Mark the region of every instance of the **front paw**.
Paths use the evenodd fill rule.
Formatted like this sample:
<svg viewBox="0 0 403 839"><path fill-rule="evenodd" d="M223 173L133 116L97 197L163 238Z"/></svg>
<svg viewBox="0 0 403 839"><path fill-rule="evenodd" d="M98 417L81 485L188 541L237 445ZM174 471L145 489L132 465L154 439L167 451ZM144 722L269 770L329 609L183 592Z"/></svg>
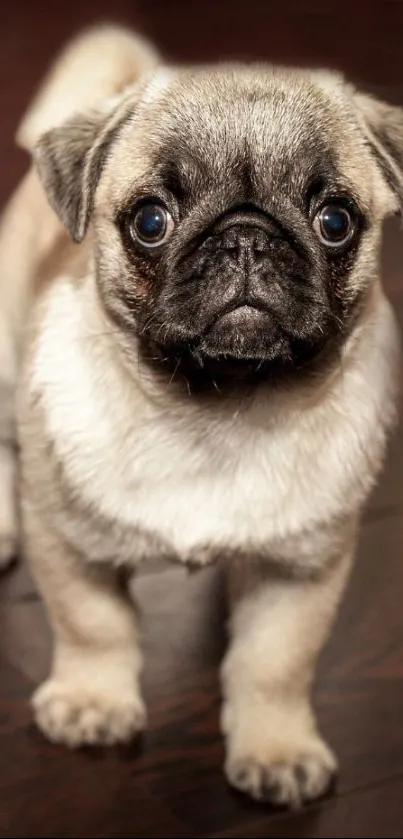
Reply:
<svg viewBox="0 0 403 839"><path fill-rule="evenodd" d="M110 745L129 741L144 728L146 721L146 712L140 696L133 692L133 694L109 690L101 691L76 686L50 679L41 686L35 693L32 700L36 723L46 737L54 742L63 743L73 748L85 745Z"/></svg>
<svg viewBox="0 0 403 839"><path fill-rule="evenodd" d="M304 803L319 797L328 790L335 775L336 769L336 763L330 751L325 754L318 754L313 752L295 754L294 758L287 761L270 763L270 758L265 764L248 757L242 759L228 760L226 766L226 774L230 784L258 801L265 801L276 806L283 806L293 809L299 809Z"/></svg>
<svg viewBox="0 0 403 839"><path fill-rule="evenodd" d="M301 727L300 720L296 725L292 718L285 715L280 727L270 721L270 709L268 708L264 718L255 713L253 707L246 709L242 720L234 718L227 711L225 729L227 740L227 754L225 768L225 773L230 784L237 789L258 801L264 801L276 806L298 809L305 803L322 796L329 789L337 771L337 762L332 752L320 737L313 726L308 725Z"/></svg>

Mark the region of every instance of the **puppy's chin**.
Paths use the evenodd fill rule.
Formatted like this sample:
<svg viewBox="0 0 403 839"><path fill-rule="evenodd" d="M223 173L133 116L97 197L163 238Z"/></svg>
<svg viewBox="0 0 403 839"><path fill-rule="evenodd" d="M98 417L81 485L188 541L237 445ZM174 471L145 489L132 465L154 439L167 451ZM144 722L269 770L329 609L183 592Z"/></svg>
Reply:
<svg viewBox="0 0 403 839"><path fill-rule="evenodd" d="M225 392L253 387L265 381L272 386L278 386L298 377L302 378L315 370L330 357L333 345L331 341L296 341L286 334L269 311L244 305L221 314L201 335L191 335L186 339L180 340L166 336L163 345L145 332L141 338L140 351L145 359L169 378L170 382L186 383L188 390L193 393L217 390Z"/></svg>
<svg viewBox="0 0 403 839"><path fill-rule="evenodd" d="M240 305L220 314L205 332L200 343L200 350L205 356L213 358L230 358L244 362L259 362L272 360L278 356L288 355L287 340L278 327L272 314L267 310L248 305Z"/></svg>

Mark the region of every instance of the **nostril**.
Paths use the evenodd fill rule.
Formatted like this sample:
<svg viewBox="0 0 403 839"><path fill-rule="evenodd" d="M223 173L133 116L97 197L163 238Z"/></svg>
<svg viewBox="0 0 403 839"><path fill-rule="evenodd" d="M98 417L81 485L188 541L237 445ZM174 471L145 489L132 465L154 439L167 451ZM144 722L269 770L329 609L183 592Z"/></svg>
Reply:
<svg viewBox="0 0 403 839"><path fill-rule="evenodd" d="M229 230L225 231L221 239L221 247L226 250L231 251L238 251L240 245L240 241L239 232L230 228Z"/></svg>
<svg viewBox="0 0 403 839"><path fill-rule="evenodd" d="M268 240L266 234L261 230L254 231L253 239L251 242L251 246L255 252L260 253L267 251L268 247Z"/></svg>

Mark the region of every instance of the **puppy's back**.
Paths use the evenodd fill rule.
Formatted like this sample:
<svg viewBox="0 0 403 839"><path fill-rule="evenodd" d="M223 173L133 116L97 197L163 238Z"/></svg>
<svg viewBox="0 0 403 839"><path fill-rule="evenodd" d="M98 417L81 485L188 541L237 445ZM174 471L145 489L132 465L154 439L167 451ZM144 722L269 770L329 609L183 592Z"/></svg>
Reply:
<svg viewBox="0 0 403 839"><path fill-rule="evenodd" d="M15 429L14 404L27 323L33 300L48 281L59 274L68 266L70 276L83 272L89 249L89 241L79 246L73 244L48 203L36 172L31 168L12 197L0 221L0 566L6 564L15 552L18 539L18 528L15 495L16 490ZM76 112L97 106L106 98L112 97L131 84L143 73L151 70L157 62L157 53L144 40L122 28L104 25L84 32L64 49L54 63L22 121L15 138L20 146L31 153L42 133L66 120Z"/></svg>

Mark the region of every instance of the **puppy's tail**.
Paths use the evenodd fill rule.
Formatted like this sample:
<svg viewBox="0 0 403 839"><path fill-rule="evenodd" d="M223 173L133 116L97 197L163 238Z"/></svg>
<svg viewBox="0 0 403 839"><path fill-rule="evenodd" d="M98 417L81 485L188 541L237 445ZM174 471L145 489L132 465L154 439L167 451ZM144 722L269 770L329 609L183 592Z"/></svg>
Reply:
<svg viewBox="0 0 403 839"><path fill-rule="evenodd" d="M117 94L127 86L135 82L137 78L158 64L159 56L153 46L140 36L122 27L109 24L104 24L86 30L68 44L61 52L53 65L23 118L16 135L16 142L23 149L31 151L42 134L67 119L75 112L93 108L98 102Z"/></svg>

